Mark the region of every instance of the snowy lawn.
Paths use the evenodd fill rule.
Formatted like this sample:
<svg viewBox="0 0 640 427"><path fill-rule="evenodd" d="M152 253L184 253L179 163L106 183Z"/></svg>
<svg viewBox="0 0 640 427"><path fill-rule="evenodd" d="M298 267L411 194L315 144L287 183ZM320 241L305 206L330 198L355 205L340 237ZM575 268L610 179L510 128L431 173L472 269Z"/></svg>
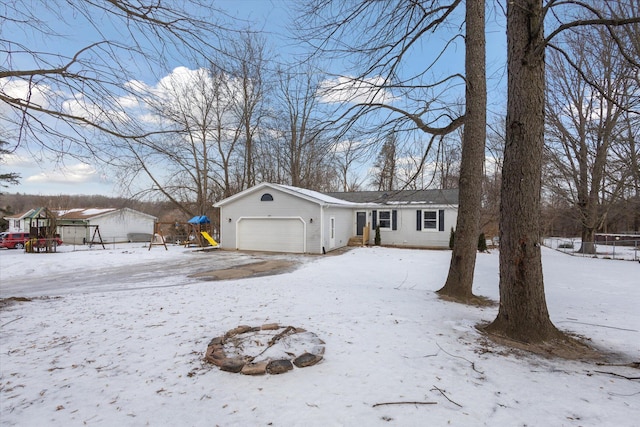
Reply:
<svg viewBox="0 0 640 427"><path fill-rule="evenodd" d="M498 307L478 308L442 301L433 293L444 284L451 252L361 247L336 256L290 256L302 262L298 270L280 275L224 281L206 281L193 278L172 264L216 264L218 258L230 263L244 263L267 257L230 252L197 253L178 246L148 250L138 244L86 251L63 250L55 254L26 254L16 251L0 251L0 295L32 297L0 307L0 421L1 425L204 426L353 426L469 426L634 426L640 421L640 381L640 370L627 366L600 365L592 362L549 359L489 343L474 327L495 317ZM640 362L640 265L636 262L573 257L544 248L543 259L547 299L553 322L565 331L589 338L594 347L617 354L615 363ZM326 352L320 364L279 375L249 376L224 372L202 360L209 340L239 325L260 325L271 322L305 328L325 341ZM474 293L498 299L498 252L478 255Z"/></svg>

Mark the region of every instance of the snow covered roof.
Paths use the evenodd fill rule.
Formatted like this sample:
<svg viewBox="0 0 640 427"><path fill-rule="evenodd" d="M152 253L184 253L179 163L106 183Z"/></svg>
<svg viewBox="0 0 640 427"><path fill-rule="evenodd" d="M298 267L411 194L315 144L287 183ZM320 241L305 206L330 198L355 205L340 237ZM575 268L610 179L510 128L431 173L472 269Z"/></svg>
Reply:
<svg viewBox="0 0 640 427"><path fill-rule="evenodd" d="M459 193L458 189L428 189L426 190L407 190L385 191L367 191L345 192L335 192L325 193L329 196L349 201L355 203L370 203L392 205L422 205L427 204L450 205L457 205L459 202Z"/></svg>
<svg viewBox="0 0 640 427"><path fill-rule="evenodd" d="M282 184L262 183L217 202L214 206L219 207L239 198L252 193L270 188L279 190L318 203L336 206L351 207L378 205L394 205L398 206L407 205L458 205L458 189L449 189L443 190L439 189L419 190L383 191L337 192L322 193L317 191Z"/></svg>
<svg viewBox="0 0 640 427"><path fill-rule="evenodd" d="M60 220L86 220L95 218L104 215L116 212L129 212L151 218L156 219L154 216L138 211L128 208L73 208L75 209L61 210L57 210L58 218Z"/></svg>
<svg viewBox="0 0 640 427"><path fill-rule="evenodd" d="M89 219L100 215L118 210L117 208L75 208L77 209L61 210L57 211L59 219Z"/></svg>
<svg viewBox="0 0 640 427"><path fill-rule="evenodd" d="M351 206L355 202L335 197L334 197L326 193L323 193L312 190L286 185L278 184L272 184L273 186L283 188L281 189L290 190L287 192L293 192L309 197L316 199L319 201L329 204L338 205L347 205Z"/></svg>
<svg viewBox="0 0 640 427"><path fill-rule="evenodd" d="M9 215L4 217L3 218L7 220L18 220L23 219L28 216L34 212L34 209L28 209L30 210L21 213Z"/></svg>
<svg viewBox="0 0 640 427"><path fill-rule="evenodd" d="M327 204L348 207L355 206L358 204L342 199L336 198L326 194L312 190L305 189L293 186L279 184L267 183L265 182L245 190L222 200L213 205L215 207L219 207L244 196L255 192L273 189L297 196L310 201L321 204Z"/></svg>

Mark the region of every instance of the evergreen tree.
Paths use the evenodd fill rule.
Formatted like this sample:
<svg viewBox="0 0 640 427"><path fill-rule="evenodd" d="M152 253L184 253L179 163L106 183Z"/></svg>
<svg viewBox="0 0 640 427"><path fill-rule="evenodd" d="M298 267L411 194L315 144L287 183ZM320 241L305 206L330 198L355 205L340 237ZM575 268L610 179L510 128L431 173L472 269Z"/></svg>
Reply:
<svg viewBox="0 0 640 427"><path fill-rule="evenodd" d="M374 177L374 184L378 191L391 191L395 189L396 161L396 157L397 139L391 132L385 139L379 154L374 165L377 171Z"/></svg>

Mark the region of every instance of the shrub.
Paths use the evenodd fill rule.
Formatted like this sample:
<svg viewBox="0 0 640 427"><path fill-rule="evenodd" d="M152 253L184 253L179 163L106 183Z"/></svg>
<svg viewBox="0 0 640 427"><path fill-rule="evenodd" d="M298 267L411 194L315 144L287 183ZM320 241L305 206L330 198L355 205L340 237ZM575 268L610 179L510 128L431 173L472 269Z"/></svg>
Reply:
<svg viewBox="0 0 640 427"><path fill-rule="evenodd" d="M481 233L478 239L478 251L485 252L487 251L487 247L485 234L483 233Z"/></svg>
<svg viewBox="0 0 640 427"><path fill-rule="evenodd" d="M374 244L376 245L380 245L381 243L381 241L380 228L378 224L375 229L375 233Z"/></svg>
<svg viewBox="0 0 640 427"><path fill-rule="evenodd" d="M449 242L449 249L451 249L452 250L454 246L455 232L454 228L452 226L451 228Z"/></svg>

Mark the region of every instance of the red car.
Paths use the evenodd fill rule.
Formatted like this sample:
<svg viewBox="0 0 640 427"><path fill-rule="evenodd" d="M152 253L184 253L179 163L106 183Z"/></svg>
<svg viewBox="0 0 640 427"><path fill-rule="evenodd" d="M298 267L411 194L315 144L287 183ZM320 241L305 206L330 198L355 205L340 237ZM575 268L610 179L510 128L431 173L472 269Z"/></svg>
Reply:
<svg viewBox="0 0 640 427"><path fill-rule="evenodd" d="M29 233L19 232L12 233L8 232L0 233L0 248L15 249L24 249L26 242L30 240ZM42 247L46 246L46 238L37 238L37 246ZM54 241L54 245L60 245L63 243L61 239L56 236Z"/></svg>

